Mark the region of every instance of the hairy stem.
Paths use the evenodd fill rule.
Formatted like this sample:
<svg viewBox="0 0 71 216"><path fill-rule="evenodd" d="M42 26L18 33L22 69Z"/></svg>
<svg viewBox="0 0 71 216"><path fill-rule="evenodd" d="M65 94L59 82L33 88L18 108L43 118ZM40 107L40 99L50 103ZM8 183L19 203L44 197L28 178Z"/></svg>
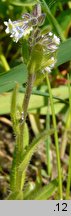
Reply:
<svg viewBox="0 0 71 216"><path fill-rule="evenodd" d="M24 122L25 122L27 114L28 107L29 101L32 91L33 84L34 80L34 74L29 74L28 76L27 87L26 85L26 90L24 98L22 107L24 114Z"/></svg>
<svg viewBox="0 0 71 216"><path fill-rule="evenodd" d="M20 140L22 148L23 148L23 143L24 131L24 127L27 115L28 107L30 98L32 91L34 81L35 77L35 75L33 74L29 74L28 77L26 89L24 98L22 107L23 115L23 120L21 124L20 125Z"/></svg>

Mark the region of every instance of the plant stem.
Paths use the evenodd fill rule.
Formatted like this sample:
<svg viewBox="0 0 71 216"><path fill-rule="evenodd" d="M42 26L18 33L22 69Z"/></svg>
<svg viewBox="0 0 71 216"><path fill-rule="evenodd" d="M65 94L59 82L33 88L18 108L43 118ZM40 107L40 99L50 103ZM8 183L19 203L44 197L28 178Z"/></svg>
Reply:
<svg viewBox="0 0 71 216"><path fill-rule="evenodd" d="M31 73L32 74L28 74L28 79L27 83L26 90L24 98L22 107L23 115L23 121L21 125L20 123L20 138L21 146L23 144L24 130L25 121L26 121L28 107L30 98L32 91L34 81L35 77L35 75Z"/></svg>
<svg viewBox="0 0 71 216"><path fill-rule="evenodd" d="M69 198L70 189L71 181L71 143L70 145L70 149L69 162L68 174L67 185L66 196L66 200L70 199ZM71 115L71 92L69 80L69 74L68 76L68 85L69 95L69 99L70 109L69 107L70 111L70 117Z"/></svg>
<svg viewBox="0 0 71 216"><path fill-rule="evenodd" d="M46 0L42 0L43 5L45 9L46 14L47 12L47 17L53 26L55 30L56 30L62 41L65 41L65 38L61 28L59 24L56 19L51 12L46 2L44 1Z"/></svg>
<svg viewBox="0 0 71 216"><path fill-rule="evenodd" d="M48 175L50 176L51 174L51 164L50 151L50 146L51 142L50 135L46 140L45 142L46 152L47 166ZM50 128L50 121L49 108L49 99L48 102L48 108L46 118L46 129L49 130Z"/></svg>
<svg viewBox="0 0 71 216"><path fill-rule="evenodd" d="M68 174L67 185L66 196L66 200L70 199L69 198L70 189L71 179L71 143L70 146L70 150L69 161L69 165Z"/></svg>
<svg viewBox="0 0 71 216"><path fill-rule="evenodd" d="M24 143L24 135L25 131L24 129L27 113L29 102L32 91L33 84L34 82L34 78L35 78L34 74L30 74L29 72L28 77L27 84L24 98L22 106L22 112L23 116L21 116L20 122L17 129L19 130L17 131L18 130L14 130L17 132L16 135L16 144L15 155L15 159L13 160L13 164L14 168L13 169L15 168L14 173L12 171L11 180L12 190L18 190L16 191L22 190L24 183L25 178L25 174L24 173L23 178L21 172L19 172L18 167L21 162L23 156L24 148L23 149ZM16 92L17 94L16 89L17 91L16 87L13 94L12 102L12 106L11 108L12 112L13 120L15 123L15 118L14 118L16 114Z"/></svg>
<svg viewBox="0 0 71 216"><path fill-rule="evenodd" d="M56 149L57 163L58 171L59 185L59 189L60 199L62 199L62 179L61 170L60 157L59 150L58 141L58 137L56 125L56 121L54 108L52 94L50 83L48 74L47 72L46 79L47 83L50 96L50 100L52 113L53 122L54 130L55 130L54 133L55 141Z"/></svg>
<svg viewBox="0 0 71 216"><path fill-rule="evenodd" d="M6 59L4 55L2 54L0 54L0 58L4 68L5 68L6 71L9 71L10 69L10 68Z"/></svg>
<svg viewBox="0 0 71 216"><path fill-rule="evenodd" d="M70 112L69 110L66 121L65 129L62 139L62 143L61 147L60 154L61 159L65 158L64 157L65 152L67 143L67 138L68 130L70 127L70 123L71 121L70 116Z"/></svg>
<svg viewBox="0 0 71 216"><path fill-rule="evenodd" d="M24 98L22 107L24 114L24 122L26 120L27 112L29 101L32 90L34 79L34 74L29 74L28 76L27 87L26 85L26 90Z"/></svg>

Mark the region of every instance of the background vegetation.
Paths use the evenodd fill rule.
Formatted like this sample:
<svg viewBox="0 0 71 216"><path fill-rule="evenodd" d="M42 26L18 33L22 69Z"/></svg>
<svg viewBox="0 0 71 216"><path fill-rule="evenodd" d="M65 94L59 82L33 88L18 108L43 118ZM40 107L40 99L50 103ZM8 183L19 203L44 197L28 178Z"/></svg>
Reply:
<svg viewBox="0 0 71 216"><path fill-rule="evenodd" d="M53 118L53 114L56 118L57 136L60 153L61 168L62 178L62 193L64 199L71 199L71 193L70 189L71 181L71 86L70 88L71 80L71 1L65 0L45 0L47 1L41 0L42 9L46 14L46 20L43 29L47 26L48 30L53 32L59 37L61 41L60 46L58 50L57 57L57 62L55 67L49 75L50 82L52 90L52 94L48 90L48 80L44 79L43 81L41 73L38 75L37 84L33 89L28 109L27 124L25 131L25 145L27 146L31 145L33 138L37 139L36 144L40 140L40 145L37 146L36 151L31 160L28 166L26 173L26 180L23 191L24 195L16 193L9 198L12 199L53 199L59 199L59 187L58 170L56 149L55 138L54 133L50 136L44 138L42 131L46 130L50 130L50 128L55 128ZM12 163L15 144L15 136L12 128L12 124L10 115L11 109L12 92L15 87L16 83L19 83L19 91L17 100L19 108L22 105L23 97L25 90L27 79L27 70L26 66L23 62L22 51L22 45L21 41L17 44L13 42L11 38L5 32L5 28L4 21L8 21L8 19L15 20L20 19L21 15L25 12L30 12L37 1L33 0L18 0L14 1L10 0L1 0L0 3L0 199L5 199L10 192L10 174ZM51 100L54 104L54 110L55 114L52 113ZM24 46L25 52L26 54L26 49Z"/></svg>

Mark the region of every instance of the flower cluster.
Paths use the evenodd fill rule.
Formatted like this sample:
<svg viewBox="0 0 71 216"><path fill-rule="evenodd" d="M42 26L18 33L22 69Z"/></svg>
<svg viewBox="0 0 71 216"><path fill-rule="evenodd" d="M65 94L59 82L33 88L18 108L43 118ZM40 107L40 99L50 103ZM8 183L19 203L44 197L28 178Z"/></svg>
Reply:
<svg viewBox="0 0 71 216"><path fill-rule="evenodd" d="M40 33L42 32L38 29L34 32L32 32L30 38L29 36L29 41L31 49L32 49L34 45L39 44L42 46L43 50L43 55L46 56L47 56L47 61L50 59L50 64L48 64L48 61L47 64L48 66L43 69L42 72L43 74L46 70L49 74L54 67L56 62L55 55L56 52L60 43L60 39L54 34L51 32L47 32L46 34Z"/></svg>
<svg viewBox="0 0 71 216"><path fill-rule="evenodd" d="M27 21L23 21L25 22L21 21L23 20L17 21L12 22L9 18L9 21L7 22L5 21L4 23L7 27L5 31L6 31L7 35L9 32L10 36L11 37L12 37L14 42L16 42L17 43L21 37L22 38L24 36L28 35L26 34L31 34L29 33L33 30L32 25L30 28L28 25Z"/></svg>
<svg viewBox="0 0 71 216"><path fill-rule="evenodd" d="M60 39L54 34L51 32L50 31L47 35L43 36L43 41L45 52L49 53L47 54L50 55L51 64L43 69L45 70L43 71L46 71L50 73L51 71L54 67L56 63L56 60L54 55L55 55L56 50L57 50L60 43Z"/></svg>
<svg viewBox="0 0 71 216"><path fill-rule="evenodd" d="M44 35L42 35L42 42L44 46L46 52L47 49L49 51L47 52L52 52L52 53L56 51L58 48L59 43L60 45L60 40L56 35L51 32L48 33Z"/></svg>
<svg viewBox="0 0 71 216"><path fill-rule="evenodd" d="M44 35L42 35L42 43L44 48L44 52L48 54L50 56L50 60L51 64L43 69L45 70L43 71L47 71L49 74L54 67L56 63L55 54L56 50L57 50L60 43L60 39L54 34L51 32L50 32Z"/></svg>
<svg viewBox="0 0 71 216"><path fill-rule="evenodd" d="M4 23L6 26L7 27L6 30L5 30L7 34L9 33L10 35L16 43L23 37L26 37L24 36L29 35L28 40L29 45L30 49L31 52L33 48L36 44L40 44L42 46L43 50L43 54L44 56L47 55L48 57L47 62L47 66L41 71L44 72L46 71L50 73L52 69L55 65L56 61L55 56L56 50L57 50L60 43L60 39L54 34L52 32L48 32L44 34L39 27L44 24L45 18L45 13L44 15L41 11L41 7L38 3L38 5L36 5L32 13L31 14L27 13L23 14L21 20L11 22L10 18L8 22L6 20ZM50 64L48 64L48 59L50 59Z"/></svg>
<svg viewBox="0 0 71 216"><path fill-rule="evenodd" d="M46 72L50 73L53 68L54 68L56 61L57 60L53 57L51 57L50 61L51 59L51 64L49 66L45 67L43 71L42 70L43 73Z"/></svg>
<svg viewBox="0 0 71 216"><path fill-rule="evenodd" d="M39 4L38 7L36 6L33 11L32 14L26 13L22 15L22 19L17 21L13 21L13 23L10 18L8 22L6 20L4 23L7 27L5 31L8 35L9 32L10 36L11 37L12 37L14 41L15 42L17 43L21 37L22 39L23 35L25 37L28 33L29 35L32 30L33 32L34 27L39 26L41 26L43 23L45 19L45 14L42 14L41 12L41 8Z"/></svg>

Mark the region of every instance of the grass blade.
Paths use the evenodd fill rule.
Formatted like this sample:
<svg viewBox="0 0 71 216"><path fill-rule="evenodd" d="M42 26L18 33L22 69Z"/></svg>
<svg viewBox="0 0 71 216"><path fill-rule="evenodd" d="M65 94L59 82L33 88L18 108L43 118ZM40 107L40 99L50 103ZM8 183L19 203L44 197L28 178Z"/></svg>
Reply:
<svg viewBox="0 0 71 216"><path fill-rule="evenodd" d="M69 198L70 189L71 183L71 143L70 145L70 149L69 162L68 174L67 185L66 196L66 200L70 199ZM68 85L69 95L69 99L70 109L69 107L70 111L70 118L71 116L71 92L70 85L69 74L68 76Z"/></svg>
<svg viewBox="0 0 71 216"><path fill-rule="evenodd" d="M59 191L60 199L62 199L62 175L61 170L60 157L59 150L58 139L58 135L56 130L55 130L54 134L55 140L56 150L57 162L58 174L58 178L59 182L58 180L59 184ZM49 79L48 74L47 72L46 79L47 83L50 96L50 100L52 113L52 116L54 129L56 129L56 119L55 114L53 101L51 88Z"/></svg>

